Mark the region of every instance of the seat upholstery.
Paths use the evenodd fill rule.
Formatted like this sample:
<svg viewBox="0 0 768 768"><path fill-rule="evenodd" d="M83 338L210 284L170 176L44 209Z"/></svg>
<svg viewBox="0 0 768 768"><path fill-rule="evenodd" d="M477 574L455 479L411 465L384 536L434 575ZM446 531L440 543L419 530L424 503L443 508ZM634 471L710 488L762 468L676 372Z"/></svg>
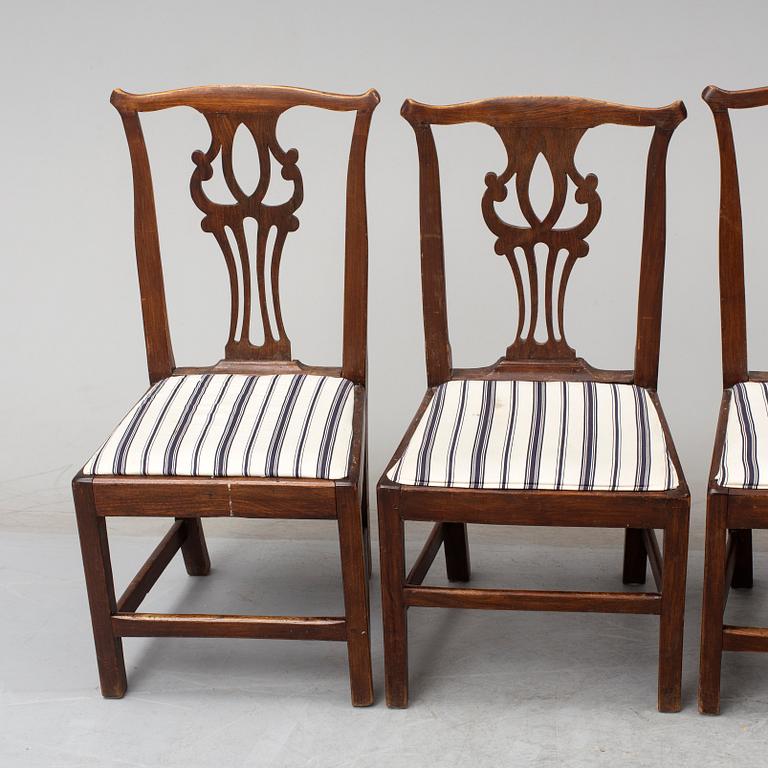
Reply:
<svg viewBox="0 0 768 768"><path fill-rule="evenodd" d="M724 444L716 479L719 485L733 488L768 489L768 384L760 382L743 382L733 386L728 413Z"/></svg>
<svg viewBox="0 0 768 768"><path fill-rule="evenodd" d="M347 476L353 432L353 383L343 378L298 374L269 375L203 374L173 376L156 383L123 419L108 439L84 467L84 474L105 475L193 476L224 477L235 476L338 479Z"/></svg>
<svg viewBox="0 0 768 768"><path fill-rule="evenodd" d="M526 381L456 380L438 386L402 456L386 475L389 479L404 485L469 488L639 491L666 490L678 486L678 478L670 456L657 410L647 391L633 385L586 382L538 382Z"/></svg>

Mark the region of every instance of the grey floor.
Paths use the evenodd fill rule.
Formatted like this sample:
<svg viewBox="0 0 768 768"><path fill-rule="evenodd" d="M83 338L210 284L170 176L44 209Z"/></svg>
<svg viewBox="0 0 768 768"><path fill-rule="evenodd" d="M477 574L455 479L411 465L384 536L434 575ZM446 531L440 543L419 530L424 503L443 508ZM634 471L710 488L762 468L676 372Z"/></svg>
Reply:
<svg viewBox="0 0 768 768"><path fill-rule="evenodd" d="M122 701L105 701L99 695L77 540L73 533L0 532L0 766L355 766L680 766L765 765L768 747L768 658L753 653L725 656L723 714L718 718L698 716L695 701L701 555L694 550L690 561L683 713L665 716L655 711L657 622L653 617L481 612L414 609L410 617L411 705L407 711L389 711L383 703L382 660L377 573L372 582L374 627L372 635L377 704L365 710L349 706L345 648L342 644L236 640L140 639L125 641L130 690ZM224 536L217 526L209 536L213 570L208 578L189 578L177 558L144 604L147 611L330 614L341 612L337 547L326 524L311 524L306 539L281 539L279 526L254 520L247 524L264 535ZM583 532L547 532L534 539L530 531L472 528L474 580L477 585L620 589L620 534L613 532L590 546ZM117 584L124 585L157 541L157 535L129 535L121 523L112 540ZM768 608L764 582L759 577L752 593L732 593L728 619L753 624ZM445 569L439 559L428 581L442 584ZM424 528L411 530L414 549L423 537Z"/></svg>

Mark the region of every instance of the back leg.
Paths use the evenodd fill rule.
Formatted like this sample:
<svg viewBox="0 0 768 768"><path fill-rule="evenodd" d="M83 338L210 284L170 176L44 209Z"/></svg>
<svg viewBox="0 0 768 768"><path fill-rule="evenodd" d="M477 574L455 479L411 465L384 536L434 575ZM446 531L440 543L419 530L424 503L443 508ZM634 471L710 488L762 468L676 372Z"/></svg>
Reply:
<svg viewBox="0 0 768 768"><path fill-rule="evenodd" d="M634 528L626 528L625 533L624 553L623 566L623 584L645 584L646 580L647 560L647 552L645 546L642 529Z"/></svg>
<svg viewBox="0 0 768 768"><path fill-rule="evenodd" d="M470 580L471 572L467 531L467 525L463 523L443 523L443 537L448 580L452 582L466 582Z"/></svg>
<svg viewBox="0 0 768 768"><path fill-rule="evenodd" d="M731 530L730 533L735 549L735 562L731 585L734 588L752 588L753 584L753 560L752 529L738 529L736 530Z"/></svg>
<svg viewBox="0 0 768 768"><path fill-rule="evenodd" d="M204 576L210 573L210 560L205 539L201 518L184 518L185 539L181 549L187 573L193 576Z"/></svg>

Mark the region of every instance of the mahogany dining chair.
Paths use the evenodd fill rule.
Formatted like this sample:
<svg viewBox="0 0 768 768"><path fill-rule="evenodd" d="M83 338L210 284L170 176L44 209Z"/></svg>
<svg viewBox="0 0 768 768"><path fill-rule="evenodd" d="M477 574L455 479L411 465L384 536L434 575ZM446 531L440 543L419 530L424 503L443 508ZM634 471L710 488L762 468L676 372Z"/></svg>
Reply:
<svg viewBox="0 0 768 768"><path fill-rule="evenodd" d="M723 651L768 651L768 628L724 625L724 613L730 588L751 588L753 584L752 529L768 528L768 373L748 370L747 331L741 203L735 148L729 110L768 106L768 87L739 91L727 91L709 85L701 96L712 111L719 145L720 165L719 266L723 391L708 483L699 693L699 708L702 713L717 714L720 710L721 659Z"/></svg>
<svg viewBox="0 0 768 768"><path fill-rule="evenodd" d="M352 703L363 707L373 702L369 631L368 581L370 562L365 460L367 285L367 242L365 159L370 120L380 98L374 89L360 95L342 95L285 87L243 85L201 87L139 95L114 90L110 101L122 116L133 171L135 241L150 387L72 482L102 695L122 698L127 686L122 641L124 637L264 638L343 641L347 644ZM340 617L167 614L139 613L140 604L179 549L189 575L208 575L210 565L201 519L211 517L324 519L337 521L345 611ZM296 149L282 149L276 129L282 113L298 106L356 113L347 168L342 366L336 367L307 366L293 359L280 308L279 273L284 242L300 225L296 213L303 200L304 188ZM201 228L212 235L224 255L231 295L229 334L222 361L206 367L176 367L169 330L152 181L139 114L178 107L190 107L201 115L211 133L210 147L192 153L191 197L202 215ZM114 516L169 517L171 528L118 600L115 595L106 524ZM256 144L260 176L253 192L244 190L236 174L232 143L239 128ZM271 169L276 164L291 193L281 202L267 203ZM232 200L215 203L206 192L206 182L220 173ZM244 224L249 217L257 223L255 242L249 242ZM252 316L261 323L263 343L253 343Z"/></svg>
<svg viewBox="0 0 768 768"><path fill-rule="evenodd" d="M378 484L378 492L387 703L394 708L408 705L407 615L410 608L457 608L650 614L660 616L658 708L672 713L681 707L681 672L689 510L689 492L656 391L659 358L665 249L666 205L665 164L670 137L687 114L681 101L655 110L582 99L557 97L511 97L436 107L406 99L401 112L415 132L419 160L422 292L428 391ZM589 365L567 344L563 326L565 289L573 266L588 254L587 238L600 219L601 203L595 174L581 175L573 157L586 130L604 124L652 127L647 170L634 369L629 371L599 370ZM432 127L477 122L492 128L504 144L508 163L500 173L487 173L481 206L484 219L495 238L495 253L507 259L514 279L519 313L515 337L502 358L485 368L453 368L448 332L439 169ZM442 544L450 582L470 580L467 523L625 529L623 582L644 584L649 561L657 591L611 592L545 591L429 586L423 582ZM551 171L555 194L548 212L541 219L531 204L529 185L534 164L542 154ZM405 521L435 522L421 553L406 570ZM575 198L584 216L577 225L558 227L570 184L575 185ZM507 223L496 208L512 188L525 221L522 226ZM540 273L534 248L541 243L547 248L545 266ZM662 557L654 529L664 532ZM544 342L533 336L543 326Z"/></svg>

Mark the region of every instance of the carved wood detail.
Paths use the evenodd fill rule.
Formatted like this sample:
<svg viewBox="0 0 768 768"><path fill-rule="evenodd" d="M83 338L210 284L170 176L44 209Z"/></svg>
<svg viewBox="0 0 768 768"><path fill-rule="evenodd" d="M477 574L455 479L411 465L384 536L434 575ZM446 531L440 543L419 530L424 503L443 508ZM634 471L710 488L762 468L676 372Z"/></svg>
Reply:
<svg viewBox="0 0 768 768"><path fill-rule="evenodd" d="M502 174L488 173L485 178L486 190L482 199L482 211L486 224L496 236L495 252L507 258L512 269L517 289L518 307L518 325L515 339L506 352L506 359L575 359L575 352L566 341L563 325L563 314L566 285L575 261L588 253L589 248L586 239L598 222L601 211L601 202L597 192L597 178L593 173L583 177L575 167L574 156L579 142L587 128L568 129L548 128L532 129L504 126L495 126L507 152L508 164ZM553 197L548 211L542 219L536 213L530 199L531 174L539 156L544 158L552 175ZM528 226L518 226L503 220L497 212L496 204L505 201L512 178L520 209ZM584 218L576 226L557 228L567 200L569 179L574 183L576 202L587 206ZM534 338L540 315L540 283L544 280L544 315L547 337L542 343ZM545 274L540 276L534 247L540 243L547 247ZM565 258L557 286L555 277L558 260Z"/></svg>
<svg viewBox="0 0 768 768"><path fill-rule="evenodd" d="M266 111L256 114L204 113L211 131L211 143L207 151L195 151L191 157L196 167L189 182L193 201L204 214L201 224L203 230L212 234L221 248L228 269L231 293L231 320L225 355L227 359L251 360L291 360L291 346L284 327L280 305L279 274L283 247L288 234L298 229L299 221L295 214L303 199L303 181L297 164L299 152L295 149L283 150L275 134L280 111ZM252 194L247 194L241 187L234 169L233 148L235 134L242 124L255 142L259 163L259 180ZM274 205L263 202L272 181L271 157L280 164L282 177L293 184L292 194L286 201ZM214 171L213 163L219 156L226 185L234 200L231 204L213 202L204 192L204 183L212 178ZM251 319L254 301L252 285L252 273L255 268L258 305L264 336L263 344L256 345L251 342ZM244 223L248 217L254 219L257 225L256 243L248 244ZM275 232L271 253L267 253L270 232L273 228ZM227 228L233 234L235 245L234 249L227 233Z"/></svg>

